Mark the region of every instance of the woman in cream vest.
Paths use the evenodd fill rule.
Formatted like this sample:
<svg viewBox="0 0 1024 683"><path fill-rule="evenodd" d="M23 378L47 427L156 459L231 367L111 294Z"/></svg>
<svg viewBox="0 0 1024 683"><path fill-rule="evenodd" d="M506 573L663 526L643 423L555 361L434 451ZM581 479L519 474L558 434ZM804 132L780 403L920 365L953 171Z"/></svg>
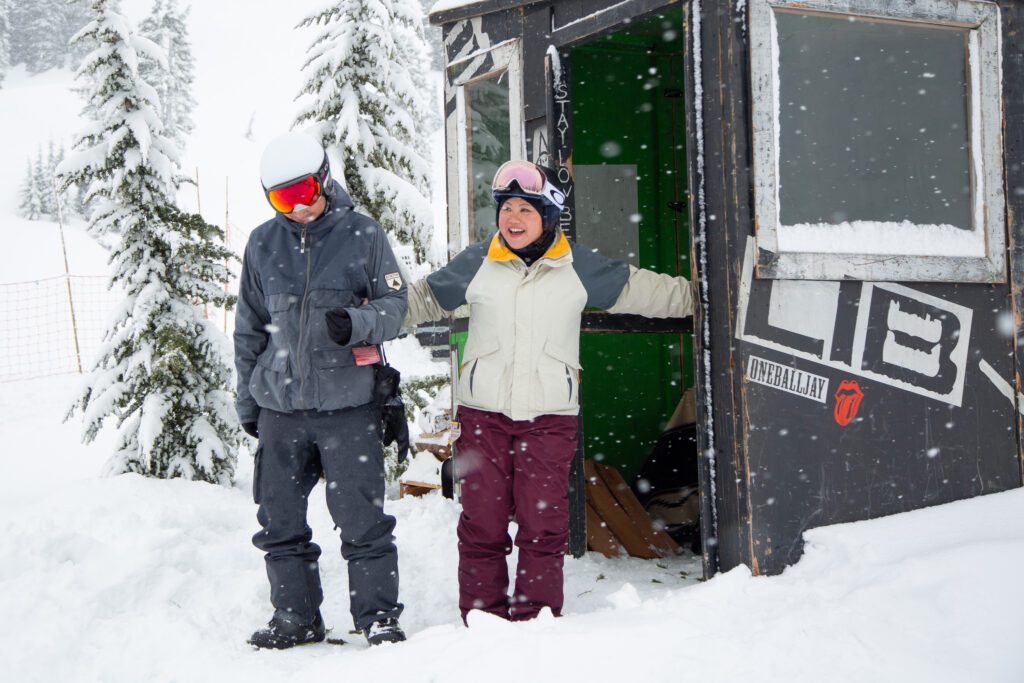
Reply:
<svg viewBox="0 0 1024 683"><path fill-rule="evenodd" d="M569 242L557 226L565 195L554 184L552 171L526 161L509 161L497 170L492 187L499 231L491 240L469 246L444 267L410 286L406 326L443 318L464 304L469 304L469 331L456 393L461 434L456 444L463 511L458 524L460 608L464 620L469 610L478 609L512 620L532 619L546 606L558 617L563 604L563 560L569 536L568 476L577 441L580 378L579 337L582 313L586 307L658 318L691 316L694 303L687 279L659 274L604 257L592 250ZM519 527L515 542L520 551L514 593L509 598L506 558L513 549L507 526L514 515Z"/></svg>

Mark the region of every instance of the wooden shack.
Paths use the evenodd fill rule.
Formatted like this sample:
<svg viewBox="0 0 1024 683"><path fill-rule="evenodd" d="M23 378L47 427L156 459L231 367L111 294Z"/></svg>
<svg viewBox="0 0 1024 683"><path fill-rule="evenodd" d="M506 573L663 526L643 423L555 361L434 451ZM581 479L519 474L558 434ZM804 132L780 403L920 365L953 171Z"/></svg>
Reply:
<svg viewBox="0 0 1024 683"><path fill-rule="evenodd" d="M694 320L655 321L588 312L582 339L582 442L573 477L572 552L584 551L583 457L613 465L629 479L639 468L686 387L697 387L702 553L706 575L745 563L756 573L777 573L800 557L804 529L875 517L1021 486L1021 281L1024 258L1024 5L1006 0L805 0L673 1L669 0L445 1L429 17L443 30L449 243L451 254L494 233L490 178L503 160L525 157L557 169L569 200L561 221L567 236L635 265L698 280L700 303ZM465 339L465 327L451 320L454 349Z"/></svg>

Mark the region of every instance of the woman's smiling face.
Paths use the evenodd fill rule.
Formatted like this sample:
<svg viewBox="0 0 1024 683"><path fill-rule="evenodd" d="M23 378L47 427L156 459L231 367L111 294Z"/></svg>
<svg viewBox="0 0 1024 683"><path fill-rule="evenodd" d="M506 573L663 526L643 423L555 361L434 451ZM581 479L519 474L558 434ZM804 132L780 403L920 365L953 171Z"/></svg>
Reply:
<svg viewBox="0 0 1024 683"><path fill-rule="evenodd" d="M541 216L529 202L519 197L511 197L503 203L499 212L498 223L499 230L507 245L513 249L521 249L533 243L541 236L543 228L543 221Z"/></svg>

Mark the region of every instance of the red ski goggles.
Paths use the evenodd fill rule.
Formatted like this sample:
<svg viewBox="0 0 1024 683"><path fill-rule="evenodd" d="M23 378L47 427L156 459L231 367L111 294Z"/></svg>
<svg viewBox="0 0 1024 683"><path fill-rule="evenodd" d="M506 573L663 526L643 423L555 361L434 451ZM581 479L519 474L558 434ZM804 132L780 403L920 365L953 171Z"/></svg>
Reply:
<svg viewBox="0 0 1024 683"><path fill-rule="evenodd" d="M290 214L299 206L307 207L312 205L319 199L323 192L323 188L318 178L313 174L266 190L267 199L275 210L284 214Z"/></svg>
<svg viewBox="0 0 1024 683"><path fill-rule="evenodd" d="M331 182L329 161L325 153L321 167L314 173L297 177L269 188L264 187L265 193L269 202L276 211L285 214L290 214L298 208L304 208L312 205L325 193L325 186Z"/></svg>
<svg viewBox="0 0 1024 683"><path fill-rule="evenodd" d="M492 184L492 194L497 194L510 192L547 199L560 209L564 206L565 194L551 183L542 169L535 164L522 160L512 160L501 165L495 174ZM514 186L518 186L518 191Z"/></svg>

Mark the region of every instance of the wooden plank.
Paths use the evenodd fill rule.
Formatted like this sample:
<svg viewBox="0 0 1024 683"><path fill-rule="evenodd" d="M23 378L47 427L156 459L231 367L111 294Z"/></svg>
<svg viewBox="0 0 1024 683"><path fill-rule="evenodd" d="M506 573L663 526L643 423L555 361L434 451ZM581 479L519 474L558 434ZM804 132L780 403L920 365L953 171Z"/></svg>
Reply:
<svg viewBox="0 0 1024 683"><path fill-rule="evenodd" d="M581 327L584 332L617 333L668 333L693 334L693 323L692 318L666 318L658 319L629 314L612 314L596 311L584 311L582 318Z"/></svg>
<svg viewBox="0 0 1024 683"><path fill-rule="evenodd" d="M430 492L441 488L440 484L432 484L423 482L407 481L402 481L400 484L400 498L408 495L417 497L425 495Z"/></svg>
<svg viewBox="0 0 1024 683"><path fill-rule="evenodd" d="M678 4L679 0L602 0L598 2L588 2L585 7L574 7L567 3L552 2L552 40L561 48L594 39L599 34L624 27L630 22L646 14L652 13Z"/></svg>
<svg viewBox="0 0 1024 683"><path fill-rule="evenodd" d="M593 460L585 459L584 466L586 483L585 487L587 498L612 533L631 556L647 559L654 559L659 557L626 512L619 504L598 473Z"/></svg>
<svg viewBox="0 0 1024 683"><path fill-rule="evenodd" d="M447 459L451 456L451 452L450 445L426 441L417 441L413 444L417 452L428 451L439 461L443 461Z"/></svg>
<svg viewBox="0 0 1024 683"><path fill-rule="evenodd" d="M697 374L701 489L701 522L705 578L744 563L757 573L751 538L751 510L748 499L750 482L747 455L742 439L746 417L742 400L742 371L731 371L742 366L736 342L733 314L747 236L751 235L754 217L750 199L752 159L748 140L746 95L748 91L745 10L735 3L703 3L687 11L687 149L690 171L690 215L695 228L692 232L693 267L706 282L694 320ZM695 60L694 50L696 38L702 50Z"/></svg>
<svg viewBox="0 0 1024 683"><path fill-rule="evenodd" d="M599 552L606 557L613 558L619 557L624 554L624 550L591 503L587 501L585 508L587 537L587 545L589 550Z"/></svg>
<svg viewBox="0 0 1024 683"><path fill-rule="evenodd" d="M616 468L602 464L596 464L596 468L600 476L619 504L629 516L647 543L651 547L663 557L678 555L683 549L666 533L656 528L650 516L640 503L629 486Z"/></svg>

